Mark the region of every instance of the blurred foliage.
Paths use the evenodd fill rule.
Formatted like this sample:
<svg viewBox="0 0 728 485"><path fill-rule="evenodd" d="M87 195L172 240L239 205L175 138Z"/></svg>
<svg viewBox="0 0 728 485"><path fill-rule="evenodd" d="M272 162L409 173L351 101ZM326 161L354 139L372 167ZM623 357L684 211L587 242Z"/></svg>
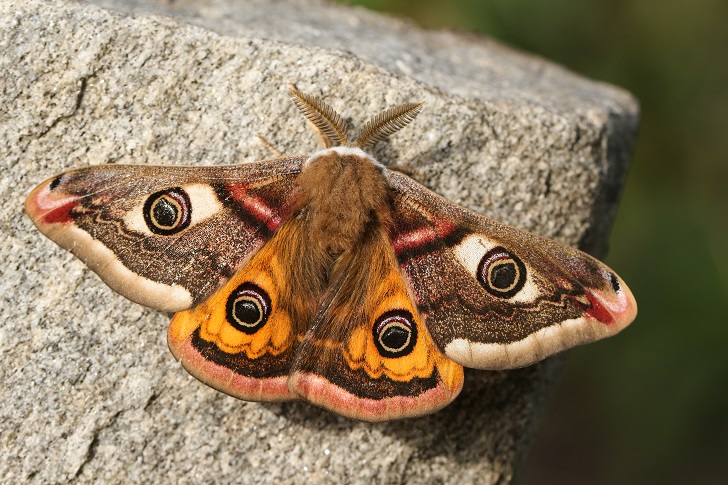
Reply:
<svg viewBox="0 0 728 485"><path fill-rule="evenodd" d="M641 101L642 119L639 138L613 232L608 262L628 283L638 299L640 312L634 326L616 338L572 351L565 379L548 412L532 454L522 474L522 484L728 483L728 27L728 3L724 0L607 0L577 1L499 0L411 1L361 0L349 2L411 18L421 25L477 31L549 59L589 77L623 86Z"/></svg>

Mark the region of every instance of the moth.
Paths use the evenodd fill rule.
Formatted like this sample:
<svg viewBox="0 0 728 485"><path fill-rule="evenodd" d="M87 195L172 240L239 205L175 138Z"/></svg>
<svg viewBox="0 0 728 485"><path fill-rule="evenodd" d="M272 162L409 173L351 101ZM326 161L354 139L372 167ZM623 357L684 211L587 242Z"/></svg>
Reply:
<svg viewBox="0 0 728 485"><path fill-rule="evenodd" d="M623 280L601 262L569 246L496 222L443 198L402 173L384 166L364 150L413 121L423 104L405 104L388 109L367 122L356 140L351 142L344 119L320 99L291 87L292 100L321 136L325 148L308 156L281 156L272 160L208 167L98 165L61 173L36 187L26 200L26 212L41 232L85 262L112 289L137 303L175 314L168 329L168 348L190 374L213 388L247 401L281 401L302 399L344 416L365 421L382 421L418 416L437 411L456 398L464 383L463 366L480 369L510 369L529 365L568 348L615 334L634 320L637 311L635 299Z"/></svg>

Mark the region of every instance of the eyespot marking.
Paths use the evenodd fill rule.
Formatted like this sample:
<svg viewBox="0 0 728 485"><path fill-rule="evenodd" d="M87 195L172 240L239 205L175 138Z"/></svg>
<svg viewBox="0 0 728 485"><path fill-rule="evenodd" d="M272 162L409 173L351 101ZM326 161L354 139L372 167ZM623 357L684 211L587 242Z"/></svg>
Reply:
<svg viewBox="0 0 728 485"><path fill-rule="evenodd" d="M486 255L498 248L512 256L504 247L503 243L493 238L480 234L472 234L463 239L460 243L453 248L453 256L471 276L475 279L484 290L491 294L482 282L481 269L482 263ZM493 275L498 277L495 288L503 290L509 281L509 276L517 274L524 275L523 286L510 298L498 295L493 295L499 298L509 298L509 301L516 303L526 303L535 301L541 293L534 279L535 273L528 264L517 258L524 266L520 268L517 266L510 268L506 265ZM520 281L514 278L513 282Z"/></svg>
<svg viewBox="0 0 728 485"><path fill-rule="evenodd" d="M481 285L491 294L500 298L510 298L516 295L523 287L526 281L526 268L523 262L517 257L502 247L498 246L487 252L481 259L477 272L477 278Z"/></svg>
<svg viewBox="0 0 728 485"><path fill-rule="evenodd" d="M226 319L234 328L249 335L252 335L265 325L271 312L271 301L267 293L259 287L251 283L243 283L236 288L229 296L226 305Z"/></svg>
<svg viewBox="0 0 728 485"><path fill-rule="evenodd" d="M148 197L143 208L143 213L144 219L148 228L152 233L160 235L171 235L176 234L187 228L190 224L192 216L192 208L189 196L186 191L179 187L175 187L156 192Z"/></svg>
<svg viewBox="0 0 728 485"><path fill-rule="evenodd" d="M391 310L381 315L374 324L373 329L374 342L377 349L383 357L394 358L406 356L414 349L417 339L417 327L410 312L403 310Z"/></svg>
<svg viewBox="0 0 728 485"><path fill-rule="evenodd" d="M211 185L202 183L193 183L179 186L157 192L140 200L134 207L129 210L124 218L124 223L127 229L149 236L167 236L182 233L182 228L178 228L174 231L166 233L153 230L154 221L150 227L149 217L152 206L156 198L174 189L183 191L187 196L187 205L189 209L189 221L184 229L188 229L221 212L224 208L215 190ZM179 209L178 200L166 200L158 209L157 222L168 224L175 215L175 211ZM168 209L169 219L165 220L165 213Z"/></svg>

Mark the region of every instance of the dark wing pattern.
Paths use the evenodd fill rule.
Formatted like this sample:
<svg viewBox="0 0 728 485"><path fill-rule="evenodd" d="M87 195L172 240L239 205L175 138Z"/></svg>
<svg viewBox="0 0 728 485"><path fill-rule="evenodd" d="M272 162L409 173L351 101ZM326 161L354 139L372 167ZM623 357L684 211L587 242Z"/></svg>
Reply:
<svg viewBox="0 0 728 485"><path fill-rule="evenodd" d="M259 401L275 401L296 399L297 395L288 389L288 377L301 341L313 317L322 288L317 278L303 278L300 262L306 253L307 238L303 237L302 217L292 217L282 224L269 241L253 254L227 282L204 302L189 310L177 313L171 322L168 332L169 349L189 372L203 382L221 391L238 398Z"/></svg>
<svg viewBox="0 0 728 485"><path fill-rule="evenodd" d="M637 310L634 298L624 282L607 266L588 255L571 247L497 222L461 207L434 193L402 174L390 172L388 176L395 194L392 226L389 237L418 308L435 342L449 358L467 367L487 369L502 369L526 366L570 347L599 339L616 333L633 320Z"/></svg>
<svg viewBox="0 0 728 485"><path fill-rule="evenodd" d="M296 179L304 162L304 157L289 157L268 161L216 167L94 166L64 173L41 184L28 196L25 209L41 232L82 260L113 289L133 301L164 311L179 311L199 303L232 275L244 259L268 240L287 215Z"/></svg>
<svg viewBox="0 0 728 485"><path fill-rule="evenodd" d="M366 421L382 421L418 416L436 411L451 402L459 393L463 384L463 368L442 354L433 341L410 297L384 228L378 225L371 225L353 252L343 254L336 262L331 273L331 283L322 297L316 314L300 345L289 381L289 388L308 401L345 416Z"/></svg>
<svg viewBox="0 0 728 485"><path fill-rule="evenodd" d="M463 367L445 357L434 343L412 302L385 231L380 225L371 225L355 250L341 255L329 270L306 258L311 252L311 235L304 210L288 219L265 245L254 254L231 279L205 301L194 308L175 315L168 332L169 347L190 373L210 386L239 398L260 401L272 401L302 398L342 415L368 421L380 421L420 415L440 409L456 397L463 384ZM331 280L315 275L323 270Z"/></svg>

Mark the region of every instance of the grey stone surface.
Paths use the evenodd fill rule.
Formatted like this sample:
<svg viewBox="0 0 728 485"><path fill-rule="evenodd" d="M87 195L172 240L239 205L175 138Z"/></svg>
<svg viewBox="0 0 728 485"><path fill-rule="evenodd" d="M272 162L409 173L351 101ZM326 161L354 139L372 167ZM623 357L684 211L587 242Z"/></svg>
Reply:
<svg viewBox="0 0 728 485"><path fill-rule="evenodd" d="M260 133L285 153L307 153L316 148L313 136L287 97L287 82L323 97L357 127L367 118L396 103L426 100L426 109L413 124L374 150L381 162L413 167L428 186L461 204L517 226L600 252L612 219L637 124L637 103L625 91L581 78L557 66L486 39L418 29L407 23L359 10L301 1L267 3L228 0L148 2L109 0L81 3L70 1L0 0L0 287L0 476L3 482L122 481L279 483L508 483L524 457L548 391L558 373L558 360L508 372L467 372L464 392L449 408L425 418L377 425L353 422L302 403L274 404L243 403L206 387L187 375L166 349L166 326L170 316L142 308L113 293L79 262L39 234L22 212L24 197L38 183L61 170L99 163L225 164L271 156L255 137Z"/></svg>

